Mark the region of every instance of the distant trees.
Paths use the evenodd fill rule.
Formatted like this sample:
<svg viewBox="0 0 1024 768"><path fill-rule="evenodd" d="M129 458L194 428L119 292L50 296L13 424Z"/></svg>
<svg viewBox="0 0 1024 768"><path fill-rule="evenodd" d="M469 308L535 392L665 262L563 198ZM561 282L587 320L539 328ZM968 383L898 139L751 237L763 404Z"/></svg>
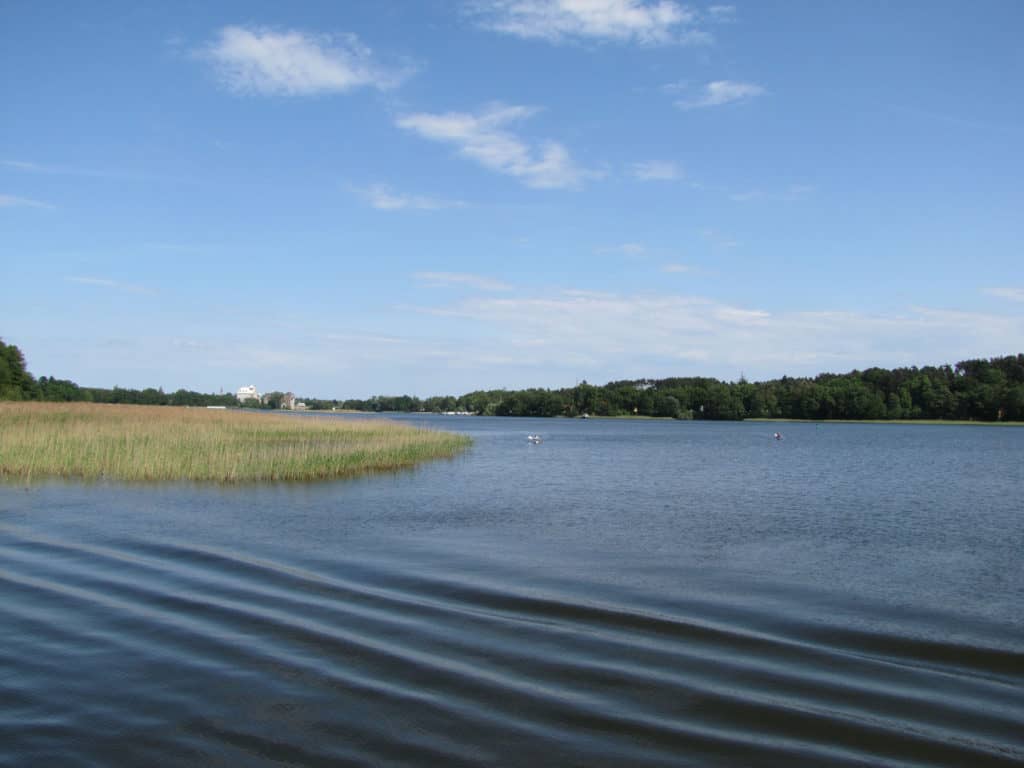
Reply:
<svg viewBox="0 0 1024 768"><path fill-rule="evenodd" d="M264 395L262 401L267 408L272 409L281 409L285 394L282 392L278 391L274 391Z"/></svg>
<svg viewBox="0 0 1024 768"><path fill-rule="evenodd" d="M116 387L109 389L82 387L72 381L43 375L37 382L27 370L24 357L17 346L6 344L0 339L0 400L37 400L57 402L82 402L193 406L220 405L237 405L237 401L233 395L206 394L184 390L166 394L162 389L148 388L139 390Z"/></svg>
<svg viewBox="0 0 1024 768"><path fill-rule="evenodd" d="M6 344L0 339L0 399L7 400L27 400L36 398L38 394L38 387L33 377L27 372L24 356L17 346Z"/></svg>
<svg viewBox="0 0 1024 768"><path fill-rule="evenodd" d="M167 396L167 404L172 405L181 406L204 407L208 405L219 405L228 406L237 405L237 400L234 395L228 395L206 394L188 390L180 389Z"/></svg>
<svg viewBox="0 0 1024 768"><path fill-rule="evenodd" d="M406 396L344 401L343 408L368 411L466 411L486 415L519 416L615 416L630 415L717 420L735 420L749 418L841 419L852 420L905 419L1024 420L1024 354L986 360L967 360L952 366L886 369L876 367L844 374L825 373L813 378L786 377L764 382L725 382L701 377L615 381L599 387L584 382L561 390L540 389L475 391L459 397L437 397L424 400Z"/></svg>
<svg viewBox="0 0 1024 768"><path fill-rule="evenodd" d="M304 398L308 410L344 409L371 412L441 412L464 411L483 415L564 417L632 415L683 419L734 420L749 418L844 419L956 419L985 421L1024 420L1024 354L996 358L967 360L951 365L889 369L874 368L842 374L824 373L812 378L784 377L766 382L726 382L703 377L627 380L596 386L583 381L572 388L474 391L457 397L450 395L422 399L409 395L377 396L364 400L327 400ZM234 395L205 394L184 389L168 394L161 389L88 388L70 381L43 376L37 382L27 370L24 357L18 347L0 342L0 399L97 402L187 406L240 405ZM247 401L245 407L279 408L284 393L272 392L263 399Z"/></svg>
<svg viewBox="0 0 1024 768"><path fill-rule="evenodd" d="M80 390L82 394L82 400L100 403L126 404L163 405L202 407L210 405L237 406L238 402L234 395L201 393L189 390L180 389L172 393L166 393L161 389L148 388L139 390L115 386L111 389L81 387Z"/></svg>
<svg viewBox="0 0 1024 768"><path fill-rule="evenodd" d="M72 381L43 376L38 380L39 399L46 401L62 402L91 401L91 395Z"/></svg>

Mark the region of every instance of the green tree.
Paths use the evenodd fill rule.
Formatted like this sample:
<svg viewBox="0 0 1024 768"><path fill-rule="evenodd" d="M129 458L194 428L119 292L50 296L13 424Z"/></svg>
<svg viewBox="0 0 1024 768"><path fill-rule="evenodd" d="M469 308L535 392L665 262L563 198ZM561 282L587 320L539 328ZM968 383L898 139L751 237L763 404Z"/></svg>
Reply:
<svg viewBox="0 0 1024 768"><path fill-rule="evenodd" d="M17 346L4 344L0 339L0 400L25 400L32 399L39 394L35 380L27 370L24 356Z"/></svg>
<svg viewBox="0 0 1024 768"><path fill-rule="evenodd" d="M83 390L74 382L67 380L60 380L53 377L42 376L38 381L39 396L41 400L53 402L72 402L90 399L87 392Z"/></svg>
<svg viewBox="0 0 1024 768"><path fill-rule="evenodd" d="M1019 383L1008 387L1003 406L1003 412L1002 417L1007 420L1024 421L1024 383Z"/></svg>
<svg viewBox="0 0 1024 768"><path fill-rule="evenodd" d="M675 397L671 395L662 395L660 394L655 397L655 415L661 417L679 418L681 414L681 406L679 400Z"/></svg>

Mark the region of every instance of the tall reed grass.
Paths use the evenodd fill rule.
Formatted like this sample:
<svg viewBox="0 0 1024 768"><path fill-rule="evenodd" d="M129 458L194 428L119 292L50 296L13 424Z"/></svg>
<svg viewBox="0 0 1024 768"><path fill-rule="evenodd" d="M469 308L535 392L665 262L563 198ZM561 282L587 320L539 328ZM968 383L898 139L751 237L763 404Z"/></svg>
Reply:
<svg viewBox="0 0 1024 768"><path fill-rule="evenodd" d="M469 445L469 437L376 420L356 420L159 406L113 405L74 403L0 403L0 477L29 481L50 477L136 481L166 481L179 480L229 482L264 481L297 481L349 477L370 472L407 468L424 460L454 456Z"/></svg>

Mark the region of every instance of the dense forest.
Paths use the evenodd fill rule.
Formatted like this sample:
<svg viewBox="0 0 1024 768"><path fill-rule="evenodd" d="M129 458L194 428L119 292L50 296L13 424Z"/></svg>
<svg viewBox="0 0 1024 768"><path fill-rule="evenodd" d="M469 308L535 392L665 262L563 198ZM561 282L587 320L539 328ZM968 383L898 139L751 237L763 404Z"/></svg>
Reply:
<svg viewBox="0 0 1024 768"><path fill-rule="evenodd" d="M963 361L953 366L887 369L874 368L842 374L821 374L814 378L784 378L763 382L724 382L709 378L678 378L619 381L596 387L585 382L574 387L556 390L480 391L457 397L438 397L421 400L407 396L343 401L343 408L370 411L459 411L502 416L612 416L631 415L693 419L736 420L747 418L843 419L928 419L993 421L1024 420L1024 354L999 358Z"/></svg>
<svg viewBox="0 0 1024 768"><path fill-rule="evenodd" d="M813 378L789 377L763 382L725 382L710 378L677 378L619 381L597 386L583 382L571 388L478 391L458 396L442 396L423 399L410 396L379 396L364 400L337 400L304 398L309 410L338 408L370 412L462 412L501 416L617 416L630 415L684 419L738 420L746 418L845 419L927 419L997 421L1024 421L1024 354L997 358L968 360L952 365L888 369L874 368L842 374L823 373ZM161 389L89 388L70 381L43 376L37 380L27 371L21 350L0 340L0 399L205 406L210 405L239 405L233 394L206 394L185 390L165 394ZM273 408L280 400L279 393L271 393L263 404L249 401L251 407Z"/></svg>

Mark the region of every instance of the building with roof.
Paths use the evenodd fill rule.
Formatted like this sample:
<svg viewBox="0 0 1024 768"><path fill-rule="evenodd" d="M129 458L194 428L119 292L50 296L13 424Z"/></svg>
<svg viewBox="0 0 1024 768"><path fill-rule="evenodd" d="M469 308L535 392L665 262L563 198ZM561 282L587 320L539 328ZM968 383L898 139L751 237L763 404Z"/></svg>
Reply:
<svg viewBox="0 0 1024 768"><path fill-rule="evenodd" d="M260 396L255 386L256 385L247 385L239 388L236 393L236 396L240 403L252 399L259 400Z"/></svg>

